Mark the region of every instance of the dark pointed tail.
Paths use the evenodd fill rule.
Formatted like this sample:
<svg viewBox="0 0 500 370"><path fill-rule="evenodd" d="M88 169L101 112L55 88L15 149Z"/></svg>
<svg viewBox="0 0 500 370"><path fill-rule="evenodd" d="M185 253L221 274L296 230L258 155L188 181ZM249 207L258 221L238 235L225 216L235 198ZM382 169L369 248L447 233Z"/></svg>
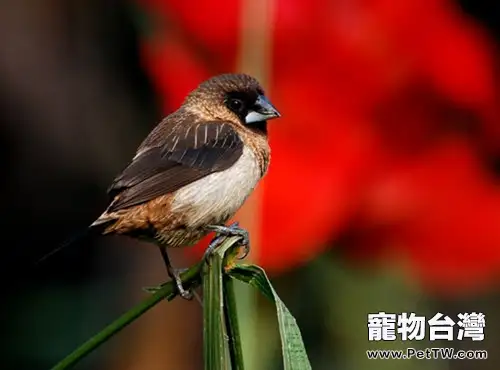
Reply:
<svg viewBox="0 0 500 370"><path fill-rule="evenodd" d="M39 265L50 257L72 245L86 241L98 236L102 235L102 233L106 227L111 222L105 222L101 223L94 223L88 227L76 233L72 236L66 240L60 245L56 248L46 254L36 261L35 265ZM113 219L108 221L114 221Z"/></svg>

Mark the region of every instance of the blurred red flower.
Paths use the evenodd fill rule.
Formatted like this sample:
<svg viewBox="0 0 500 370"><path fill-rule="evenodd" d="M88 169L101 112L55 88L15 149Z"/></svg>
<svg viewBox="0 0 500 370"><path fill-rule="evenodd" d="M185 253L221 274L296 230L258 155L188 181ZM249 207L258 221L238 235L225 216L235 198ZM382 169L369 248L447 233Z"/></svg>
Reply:
<svg viewBox="0 0 500 370"><path fill-rule="evenodd" d="M362 262L405 256L409 258L411 268L429 288L445 291L475 287L492 280L500 269L500 188L497 175L487 166L489 159L499 156L500 124L497 105L498 89L494 74L495 56L493 43L483 29L466 16L451 0L437 0L433 2L376 0L334 1L274 0L274 8L270 94L284 118L269 127L273 153L271 169L263 183L262 238L258 262L270 272L279 272L305 262L323 251L331 242L340 241L347 257ZM154 28L143 44L144 63L164 100L165 111L170 112L196 84L213 74L235 70L238 50L241 2L228 0L179 2L171 0L141 0Z"/></svg>

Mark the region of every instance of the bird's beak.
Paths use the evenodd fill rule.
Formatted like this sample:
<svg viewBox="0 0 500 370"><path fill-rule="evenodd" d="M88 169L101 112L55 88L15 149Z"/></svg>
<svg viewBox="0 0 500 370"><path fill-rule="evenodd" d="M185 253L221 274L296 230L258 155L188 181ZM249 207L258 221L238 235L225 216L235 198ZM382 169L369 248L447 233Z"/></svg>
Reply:
<svg viewBox="0 0 500 370"><path fill-rule="evenodd" d="M248 113L245 118L245 123L249 124L266 121L267 120L280 117L280 113L277 110L269 101L264 95L259 95L257 100L252 108Z"/></svg>

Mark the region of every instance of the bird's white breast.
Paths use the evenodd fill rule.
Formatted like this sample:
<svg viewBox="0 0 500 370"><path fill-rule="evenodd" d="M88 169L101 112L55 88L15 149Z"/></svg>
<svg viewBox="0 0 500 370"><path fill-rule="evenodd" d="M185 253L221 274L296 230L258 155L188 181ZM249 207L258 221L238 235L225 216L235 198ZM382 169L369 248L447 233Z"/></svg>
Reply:
<svg viewBox="0 0 500 370"><path fill-rule="evenodd" d="M219 172L213 173L178 190L173 198L172 207L172 212L182 212L187 218L186 223L191 227L195 227L218 222L224 222L234 214L238 210L255 187L260 179L262 174L257 159L252 150L245 146L241 156L229 169Z"/></svg>

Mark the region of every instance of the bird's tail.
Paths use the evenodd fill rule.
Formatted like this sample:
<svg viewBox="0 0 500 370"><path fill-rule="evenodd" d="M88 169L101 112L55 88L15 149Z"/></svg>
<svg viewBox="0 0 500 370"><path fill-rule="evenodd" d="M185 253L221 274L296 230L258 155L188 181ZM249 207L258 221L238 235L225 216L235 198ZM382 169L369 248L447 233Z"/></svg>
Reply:
<svg viewBox="0 0 500 370"><path fill-rule="evenodd" d="M99 220L95 222L86 228L76 233L62 243L57 247L46 254L36 261L35 265L39 265L50 257L72 245L85 241L87 241L97 236L101 236L104 230L113 220L109 219L103 222L98 222Z"/></svg>

